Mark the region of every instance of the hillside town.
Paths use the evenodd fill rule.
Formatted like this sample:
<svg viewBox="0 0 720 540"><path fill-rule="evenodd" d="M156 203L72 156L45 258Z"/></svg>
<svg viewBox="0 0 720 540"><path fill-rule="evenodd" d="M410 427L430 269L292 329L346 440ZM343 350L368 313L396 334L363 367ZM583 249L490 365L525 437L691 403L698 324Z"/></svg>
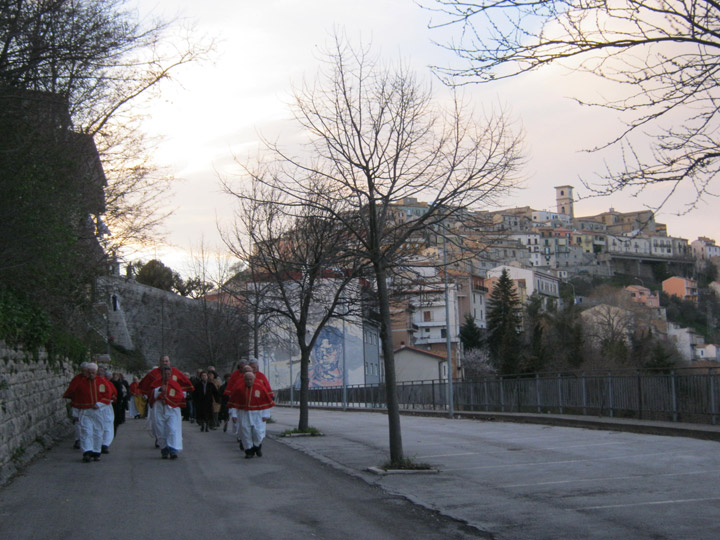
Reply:
<svg viewBox="0 0 720 540"><path fill-rule="evenodd" d="M672 236L649 210L624 213L613 210L592 216L575 216L573 186L555 187L556 212L525 207L494 211L452 220L451 224L414 239L412 253L393 277L392 338L398 382L448 379L448 355L452 358L452 376L459 381L478 375L472 365L477 355L469 354L461 338L462 328L469 323L487 333L492 293L504 273L510 278L524 318L528 319L528 306L536 302L544 312L571 309L576 322L581 325L585 349L602 342L615 332L631 349L641 334L673 349L674 366L707 366L718 361L717 343L707 342L701 332L668 319L666 307L661 305L661 295L697 306L701 294L720 294L720 282L713 280L701 291L696 277L720 258L720 249L711 238L700 237L692 242ZM332 317L322 329L310 359L310 388L379 384L384 380L380 329L371 304L356 289L356 301L364 306L348 315ZM221 289L197 299L184 298L138 283L131 277L121 276L118 264L111 275L101 279L102 289L111 301L108 329L115 343L130 351L158 341L148 339L149 311L158 307L162 294L166 311L192 312L194 304L200 311L216 304L221 313L239 302L228 302ZM299 355L292 330L283 319L270 317L257 325L247 304L240 302L247 324L237 326L232 355L257 356L275 388L299 386ZM587 358L579 364L544 361L541 370L636 368L640 365ZM423 214L426 204L413 198L393 206L402 220ZM246 275L232 286L246 293L257 285ZM625 284L598 295L595 285L614 281ZM193 327L193 323L166 322L164 332L169 335L173 326ZM213 363L230 365L235 358L213 358ZM139 299L153 293L152 308ZM710 307L706 308L709 328L714 324ZM186 344L177 344L178 349L190 350Z"/></svg>

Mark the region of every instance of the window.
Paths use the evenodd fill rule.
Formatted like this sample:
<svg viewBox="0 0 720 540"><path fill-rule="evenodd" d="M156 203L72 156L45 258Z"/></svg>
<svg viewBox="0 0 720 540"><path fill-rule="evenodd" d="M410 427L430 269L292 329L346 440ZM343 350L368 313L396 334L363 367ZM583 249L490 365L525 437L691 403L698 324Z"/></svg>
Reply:
<svg viewBox="0 0 720 540"><path fill-rule="evenodd" d="M432 315L431 311L424 311L423 314L423 321L426 322L431 322L432 320Z"/></svg>
<svg viewBox="0 0 720 540"><path fill-rule="evenodd" d="M447 332L446 328L442 328L441 331L441 338L446 338L447 334Z"/></svg>

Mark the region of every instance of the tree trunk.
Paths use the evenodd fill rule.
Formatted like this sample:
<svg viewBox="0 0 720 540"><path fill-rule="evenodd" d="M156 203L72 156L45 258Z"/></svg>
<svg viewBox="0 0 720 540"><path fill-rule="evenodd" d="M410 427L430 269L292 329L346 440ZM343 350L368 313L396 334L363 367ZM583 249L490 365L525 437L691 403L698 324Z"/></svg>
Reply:
<svg viewBox="0 0 720 540"><path fill-rule="evenodd" d="M306 347L302 347L301 350L300 373L300 379L301 381L299 401L300 405L300 410L298 426L298 430L303 431L307 430L309 426L309 372L310 349Z"/></svg>
<svg viewBox="0 0 720 540"><path fill-rule="evenodd" d="M403 450L398 398L397 399L396 379L392 339L391 322L389 303L389 295L387 289L385 269L380 265L376 265L375 270L378 292L379 307L381 319L381 337L384 359L386 396L388 416L390 459L391 465L399 465L403 459Z"/></svg>

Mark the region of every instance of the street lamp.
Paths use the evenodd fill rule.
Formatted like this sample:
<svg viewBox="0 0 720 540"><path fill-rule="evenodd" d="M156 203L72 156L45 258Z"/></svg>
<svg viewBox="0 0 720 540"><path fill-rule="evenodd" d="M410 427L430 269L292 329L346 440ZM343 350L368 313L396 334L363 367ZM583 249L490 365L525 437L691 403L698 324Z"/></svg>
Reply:
<svg viewBox="0 0 720 540"><path fill-rule="evenodd" d="M448 366L448 395L449 415L450 419L454 417L453 381L452 364L452 353L450 327L449 300L448 268L447 263L447 244L446 235L443 233L443 254L444 276L445 313L446 323L446 346Z"/></svg>

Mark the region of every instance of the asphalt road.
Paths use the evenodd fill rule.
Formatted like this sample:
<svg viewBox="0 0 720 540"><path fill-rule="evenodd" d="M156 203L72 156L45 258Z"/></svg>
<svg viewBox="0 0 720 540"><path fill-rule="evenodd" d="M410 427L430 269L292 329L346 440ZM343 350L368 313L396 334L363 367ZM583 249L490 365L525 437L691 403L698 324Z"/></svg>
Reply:
<svg viewBox="0 0 720 540"><path fill-rule="evenodd" d="M71 449L72 440L62 441L0 492L0 540L73 540L300 539L470 539L488 537L474 529L408 502L404 498L392 495L274 441L266 440L263 457L246 460L232 437L219 430L202 434L195 425L184 422L184 450L176 461L162 460L141 420L130 419L121 427L108 455L103 455L100 462L82 463L80 451Z"/></svg>
<svg viewBox="0 0 720 540"><path fill-rule="evenodd" d="M310 410L310 424L324 432L326 436L291 439L285 443L387 491L407 498L423 506L464 521L498 540L720 540L720 442L691 438L529 424L405 416L401 420L405 455L439 468L437 475L372 475L365 470L387 459L388 432L386 415L376 413L315 410ZM296 425L297 409L275 408L271 432Z"/></svg>

